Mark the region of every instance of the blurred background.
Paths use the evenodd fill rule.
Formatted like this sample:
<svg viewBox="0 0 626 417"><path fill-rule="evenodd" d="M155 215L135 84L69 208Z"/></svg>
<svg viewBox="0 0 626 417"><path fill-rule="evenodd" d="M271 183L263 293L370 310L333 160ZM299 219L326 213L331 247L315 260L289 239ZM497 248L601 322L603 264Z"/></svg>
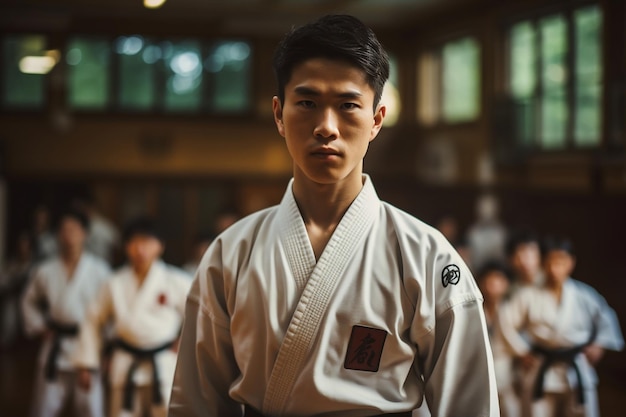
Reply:
<svg viewBox="0 0 626 417"><path fill-rule="evenodd" d="M486 194L496 201L493 217L507 230L530 228L540 233L571 237L579 257L574 277L595 287L616 310L623 329L626 321L626 4L624 0L319 0L145 0L2 0L0 9L0 266L5 268L19 257L21 236L45 233L59 209L78 199L118 231L133 216L147 212L159 220L166 238L165 260L181 266L191 258L198 233L214 233L225 213L239 217L280 201L291 172L291 160L272 120L271 100L276 91L270 64L275 44L288 29L328 12L352 13L374 28L391 55L392 73L383 98L389 109L384 129L371 146L365 165L381 197L435 226L447 218L461 238L478 220L480 203ZM17 346L0 350L0 416L23 416L27 409L36 344L18 338ZM619 407L626 392L626 361L623 353L608 352L598 368L600 402L603 416L623 416ZM124 261L118 246L108 254L115 265Z"/></svg>

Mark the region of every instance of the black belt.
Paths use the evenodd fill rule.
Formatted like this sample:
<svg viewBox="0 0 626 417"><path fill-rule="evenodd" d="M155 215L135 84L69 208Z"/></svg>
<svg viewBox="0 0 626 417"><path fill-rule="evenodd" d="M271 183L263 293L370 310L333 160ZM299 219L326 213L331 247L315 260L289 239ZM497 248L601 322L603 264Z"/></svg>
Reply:
<svg viewBox="0 0 626 417"><path fill-rule="evenodd" d="M245 404L244 417L265 417L265 416L251 407ZM411 417L412 413L411 411L405 411L407 412L395 413L391 413L381 414L373 416L371 417L381 417L385 416L398 417Z"/></svg>
<svg viewBox="0 0 626 417"><path fill-rule="evenodd" d="M538 346L533 346L532 351L543 356L543 361L540 367L535 383L533 393L533 398L538 399L542 397L544 392L543 386L544 384L544 376L549 367L556 363L564 363L573 367L575 371L578 380L577 395L578 401L581 405L585 402L582 376L579 368L575 360L576 356L589 344L585 344L565 349L548 349Z"/></svg>
<svg viewBox="0 0 626 417"><path fill-rule="evenodd" d="M140 363L146 361L151 363L153 374L152 391L153 389L153 404L162 404L162 397L160 389L160 385L158 369L155 362L155 355L160 352L171 348L174 343L171 341L151 349L142 349L138 348L118 339L113 343L113 348L119 348L133 355L134 359L130 366L126 377L126 381L124 387L123 408L128 411L132 411L135 388L135 384L133 380L134 373Z"/></svg>
<svg viewBox="0 0 626 417"><path fill-rule="evenodd" d="M45 365L45 376L46 380L51 381L55 380L57 375L57 359L60 352L61 344L61 339L68 337L75 337L78 335L79 329L78 325L74 324L69 325L49 320L47 323L47 327L54 332L52 341L52 345L48 354Z"/></svg>

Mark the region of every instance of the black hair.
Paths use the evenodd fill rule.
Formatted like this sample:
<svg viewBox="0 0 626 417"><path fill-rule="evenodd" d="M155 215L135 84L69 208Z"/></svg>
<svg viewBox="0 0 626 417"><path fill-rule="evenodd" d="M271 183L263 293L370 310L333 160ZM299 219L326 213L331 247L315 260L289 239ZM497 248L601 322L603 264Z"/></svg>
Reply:
<svg viewBox="0 0 626 417"><path fill-rule="evenodd" d="M60 228L62 222L66 219L72 219L78 222L86 232L89 228L90 224L89 219L85 212L73 207L69 207L62 210L57 217L56 224L56 231Z"/></svg>
<svg viewBox="0 0 626 417"><path fill-rule="evenodd" d="M135 236L138 235L142 235L151 236L156 238L161 241L163 240L162 235L153 218L146 216L139 216L129 221L124 228L123 235L123 241L127 242Z"/></svg>
<svg viewBox="0 0 626 417"><path fill-rule="evenodd" d="M277 47L274 56L273 66L278 88L278 95L280 102L284 103L286 85L289 81L295 66L311 58L326 58L334 60L343 60L355 66L364 72L368 83L375 92L374 109L378 104L382 96L384 85L389 76L389 61L387 53L372 30L354 16L337 14L324 16L315 21L294 29L286 34Z"/></svg>
<svg viewBox="0 0 626 417"><path fill-rule="evenodd" d="M507 256L511 256L520 245L524 244L528 244L535 243L540 246L540 239L538 235L533 231L528 229L518 230L516 232L512 233L506 243L505 250Z"/></svg>
<svg viewBox="0 0 626 417"><path fill-rule="evenodd" d="M476 275L478 282L484 278L489 274L494 272L498 272L505 276L508 281L512 281L513 275L508 265L504 262L498 259L490 259L485 262L479 269Z"/></svg>
<svg viewBox="0 0 626 417"><path fill-rule="evenodd" d="M567 238L563 237L553 236L548 236L543 239L540 246L541 250L542 257L545 257L549 252L554 251L563 251L567 253L571 256L575 256L573 244L571 240Z"/></svg>

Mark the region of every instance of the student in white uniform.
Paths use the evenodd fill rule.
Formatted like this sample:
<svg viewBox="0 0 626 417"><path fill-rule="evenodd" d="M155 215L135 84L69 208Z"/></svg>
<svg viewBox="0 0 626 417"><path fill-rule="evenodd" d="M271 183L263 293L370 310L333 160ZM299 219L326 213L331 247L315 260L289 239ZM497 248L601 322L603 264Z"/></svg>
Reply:
<svg viewBox="0 0 626 417"><path fill-rule="evenodd" d="M542 253L545 281L542 286L528 286L519 290L501 311L501 326L504 337L520 359L525 369L523 389L533 395L531 416L536 417L574 416L599 417L596 388L597 378L594 366L601 358L605 349L621 350L625 344L615 312L601 295L590 286L570 277L575 265L575 259L570 241L562 239L548 239L543 246Z"/></svg>
<svg viewBox="0 0 626 417"><path fill-rule="evenodd" d="M81 386L88 391L93 386L94 380L92 371L100 368L102 351L104 343L104 331L107 324L112 326L112 350L108 372L110 385L109 416L165 416L171 388L176 358L177 342L182 323L185 300L191 284L191 276L180 269L165 263L160 258L165 248L154 222L147 218L140 218L129 223L124 232L125 250L129 263L118 270L103 288L97 300L93 303L81 328L79 348L76 357L76 363L81 369L79 377Z"/></svg>
<svg viewBox="0 0 626 417"><path fill-rule="evenodd" d="M389 71L387 55L372 31L354 17L334 14L293 30L281 42L273 59L278 81L278 96L272 100L275 123L293 159L293 176L280 204L245 217L221 233L210 246L201 263L188 299L169 413L170 417L289 416L372 416L384 414L408 416L426 399L433 416L498 416L497 391L481 295L470 272L450 243L435 229L379 199L370 178L363 173L363 160L369 145L381 129L386 109L380 98Z"/></svg>
<svg viewBox="0 0 626 417"><path fill-rule="evenodd" d="M42 337L42 347L35 382L32 416L58 416L69 398L73 397L76 416L99 417L103 415L103 391L97 373L94 377L93 389L89 392L80 389L77 383L77 374L73 359L76 349L79 326L85 316L88 306L92 303L111 272L108 264L103 260L83 250L88 228L88 220L81 212L69 210L61 215L58 227L58 241L59 253L46 261L36 268L22 298L21 305L26 335Z"/></svg>
<svg viewBox="0 0 626 417"><path fill-rule="evenodd" d="M504 262L497 260L487 260L476 276L479 288L484 298L484 308L494 360L494 366L501 413L501 417L518 417L520 413L520 402L517 394L514 389L513 352L503 339L499 325L499 316L501 307L506 301L511 279L511 271Z"/></svg>
<svg viewBox="0 0 626 417"><path fill-rule="evenodd" d="M544 281L541 263L540 243L540 239L538 235L529 229L520 229L511 233L507 242L506 249L507 261L512 271L513 276L511 285L509 287L509 298L513 296L523 288L530 286L538 286L542 285ZM532 393L527 390L521 389L522 381L525 371L522 367L522 361L514 361L513 380L513 385L519 398L520 412L522 416L527 417L531 415L532 397ZM521 336L528 338L523 331Z"/></svg>
<svg viewBox="0 0 626 417"><path fill-rule="evenodd" d="M506 249L507 260L512 270L513 276L513 281L510 287L510 293L513 294L523 287L531 285L541 285L543 282L543 275L541 267L540 239L536 234L528 230L518 230L511 234L507 242Z"/></svg>

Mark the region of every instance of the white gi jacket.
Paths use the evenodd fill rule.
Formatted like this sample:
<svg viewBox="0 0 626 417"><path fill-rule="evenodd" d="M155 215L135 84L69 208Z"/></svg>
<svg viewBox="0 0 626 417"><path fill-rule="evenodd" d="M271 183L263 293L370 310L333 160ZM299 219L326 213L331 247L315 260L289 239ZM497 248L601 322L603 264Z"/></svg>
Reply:
<svg viewBox="0 0 626 417"><path fill-rule="evenodd" d="M85 318L88 307L97 296L100 289L111 274L111 269L105 261L87 252L83 252L72 277L68 277L67 272L60 258L54 257L44 262L35 269L23 296L21 304L25 331L28 335L37 335L46 329L48 320L65 325L80 325ZM74 370L74 365L72 357L75 353L78 338L72 337L61 338L60 350L56 360L58 370ZM41 363L45 362L51 347L52 340L46 340L42 347L39 358ZM42 310L42 303L47 307L47 313Z"/></svg>
<svg viewBox="0 0 626 417"><path fill-rule="evenodd" d="M156 260L152 265L148 274L140 287L132 269L128 265L119 269L103 289L95 303L90 307L87 319L81 328L79 348L76 355L76 364L81 367L93 369L99 367L103 341L103 329L107 323L112 323L114 338L140 349L149 349L177 340L181 328L185 301L192 281L190 276L178 268ZM109 371L110 384L114 387L123 387L130 366L134 358L130 353L121 349L114 349ZM154 356L162 384L171 386L176 358L176 351L169 349L165 349ZM141 364L134 373L133 381L138 385L147 385L152 383L152 369L149 362Z"/></svg>
<svg viewBox="0 0 626 417"><path fill-rule="evenodd" d="M595 337L592 342L610 350L622 350L624 342L615 312L597 291L585 283L570 278L564 281L560 304L549 290L544 287L528 286L520 289L501 310L500 321L503 335L506 341L513 349L517 355L521 356L531 351L532 346L536 345L549 349L569 348L589 343L595 331ZM574 369L566 364L558 363L549 368L544 377L544 392L563 392L578 385ZM584 389L594 389L597 383L597 376L594 368L588 362L581 352L575 360L580 370Z"/></svg>
<svg viewBox="0 0 626 417"><path fill-rule="evenodd" d="M241 416L244 403L269 416L363 416L411 410L419 406L425 393L433 416L498 416L497 394L481 296L472 275L452 246L434 229L389 204L380 201L368 176L364 176L363 189L348 209L317 262L293 195L291 182L280 205L260 211L237 222L218 237L209 248L200 265L188 299L169 416L176 417L207 416Z"/></svg>

